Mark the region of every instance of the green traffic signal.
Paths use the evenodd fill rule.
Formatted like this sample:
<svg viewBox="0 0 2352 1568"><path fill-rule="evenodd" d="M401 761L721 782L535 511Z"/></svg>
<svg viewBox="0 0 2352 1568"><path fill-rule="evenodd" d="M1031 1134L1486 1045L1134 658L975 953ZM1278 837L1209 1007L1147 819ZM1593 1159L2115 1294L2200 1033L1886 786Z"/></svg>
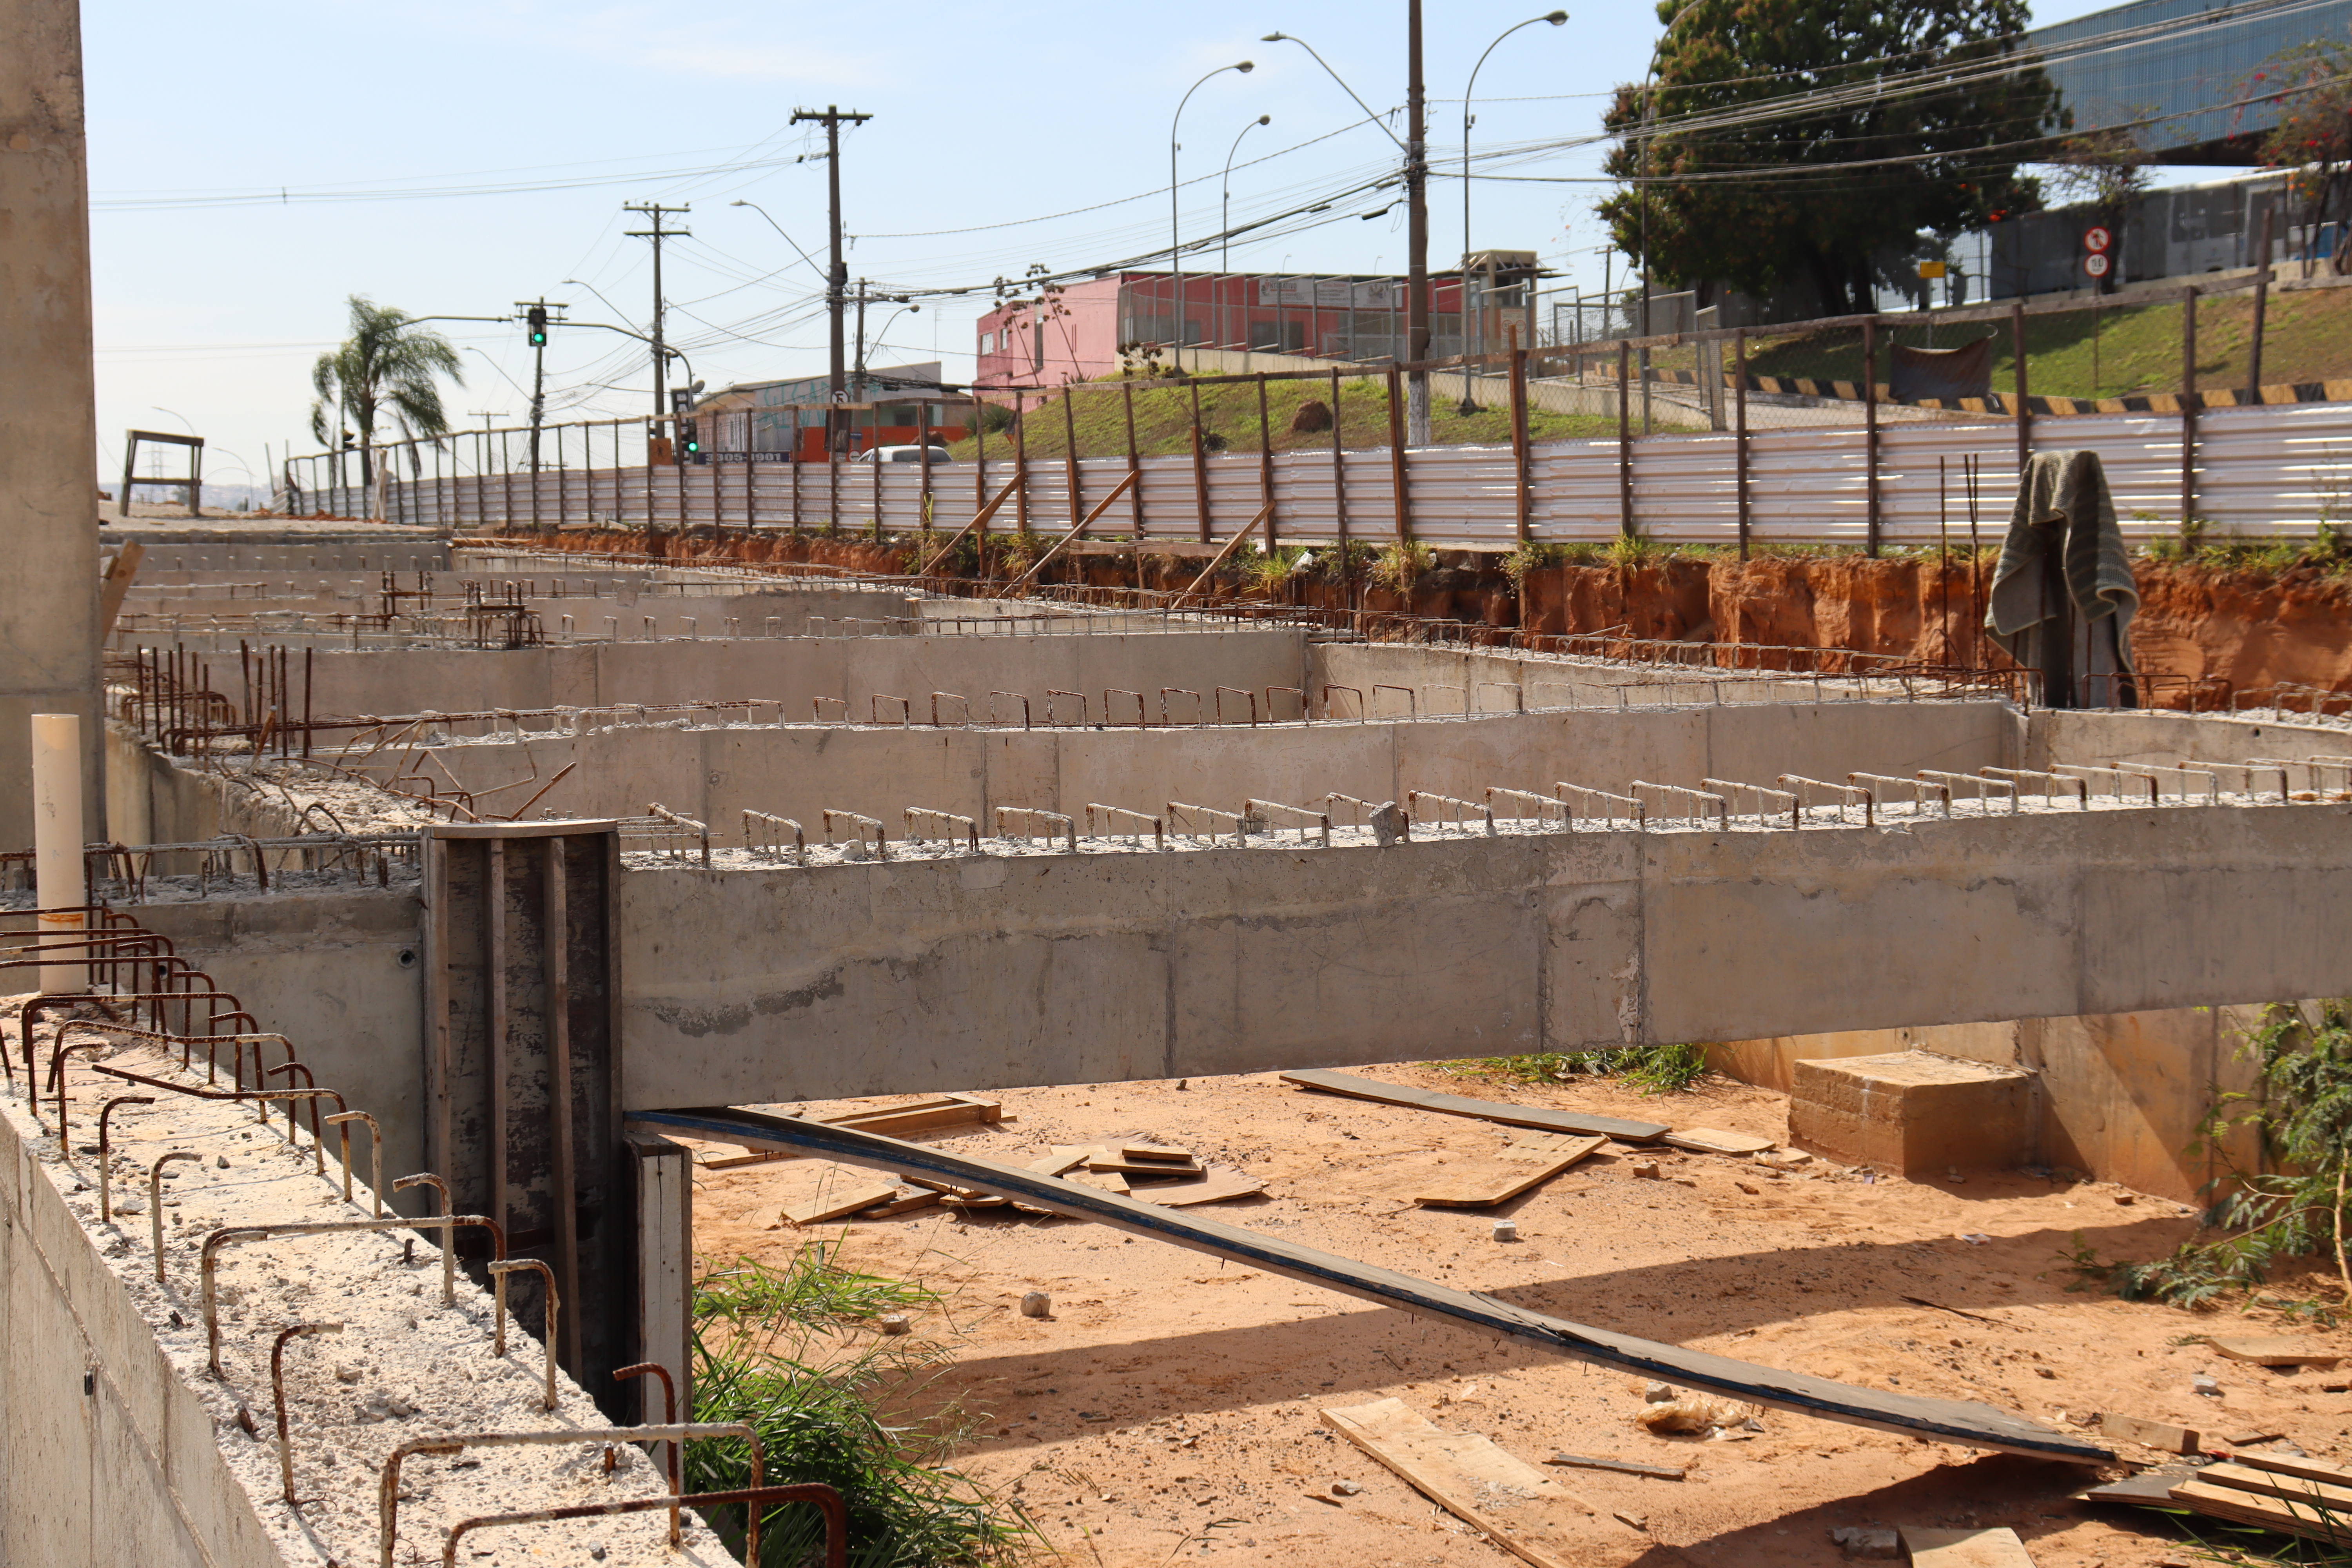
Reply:
<svg viewBox="0 0 2352 1568"><path fill-rule="evenodd" d="M548 314L544 307L533 306L528 310L529 342L533 348L544 347L548 341Z"/></svg>

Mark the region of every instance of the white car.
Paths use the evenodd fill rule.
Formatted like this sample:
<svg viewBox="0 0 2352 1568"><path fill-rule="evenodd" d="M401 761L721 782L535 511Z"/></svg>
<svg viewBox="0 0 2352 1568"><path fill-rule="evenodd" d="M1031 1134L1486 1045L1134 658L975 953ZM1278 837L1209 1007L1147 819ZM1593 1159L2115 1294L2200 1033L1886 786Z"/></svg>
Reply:
<svg viewBox="0 0 2352 1568"><path fill-rule="evenodd" d="M897 463L921 463L924 447L919 444L886 446L856 454L850 461L860 463L879 461ZM934 445L930 448L930 460L935 464L952 460L944 447Z"/></svg>

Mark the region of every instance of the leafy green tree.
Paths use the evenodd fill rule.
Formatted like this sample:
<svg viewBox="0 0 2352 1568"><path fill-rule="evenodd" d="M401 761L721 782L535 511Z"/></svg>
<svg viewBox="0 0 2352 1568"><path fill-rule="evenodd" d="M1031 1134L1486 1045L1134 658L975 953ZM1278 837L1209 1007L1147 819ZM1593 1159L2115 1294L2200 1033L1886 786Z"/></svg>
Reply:
<svg viewBox="0 0 2352 1568"><path fill-rule="evenodd" d="M450 428L435 376L442 374L462 386L462 368L457 352L438 331L411 325L412 318L396 308L380 307L362 295L348 297L351 336L339 348L320 355L313 369L314 399L310 418L314 437L328 447L339 446L345 428L354 429L360 444L362 485L373 489L373 451L380 425L387 419L399 429L401 440L442 437Z"/></svg>
<svg viewBox="0 0 2352 1568"><path fill-rule="evenodd" d="M1917 0L1904 5L1845 0L1661 0L1654 80L1620 86L1603 124L1622 138L1604 164L1608 174L1629 184L1599 205L1621 252L1648 258L1656 282L1675 289L1714 280L1759 295L1803 278L1815 285L1823 309L1839 313L1870 309L1874 256L1890 247L1907 256L1922 231L1947 238L1990 217L2039 205L2034 183L2016 171L2033 142L2065 125L2055 91L2015 38L2028 20L2025 0ZM1638 177L1649 177L1646 224ZM1645 114L1656 132L1644 146ZM2013 58L2017 69L1987 70Z"/></svg>

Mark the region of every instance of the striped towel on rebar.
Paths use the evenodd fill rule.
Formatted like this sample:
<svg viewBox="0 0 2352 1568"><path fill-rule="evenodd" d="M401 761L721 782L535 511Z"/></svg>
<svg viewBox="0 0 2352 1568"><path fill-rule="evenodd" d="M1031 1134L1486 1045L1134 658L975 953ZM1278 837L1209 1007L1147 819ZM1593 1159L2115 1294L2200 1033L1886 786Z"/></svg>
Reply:
<svg viewBox="0 0 2352 1568"><path fill-rule="evenodd" d="M2023 668L2070 674L2072 690L2049 692L2044 699L2058 706L2129 706L2127 676L2133 669L2128 630L2140 601L2098 453L2077 451L2036 454L2029 462L2003 544L1988 605L1985 627L1994 641ZM2055 622L2070 633L2064 655L2047 643Z"/></svg>

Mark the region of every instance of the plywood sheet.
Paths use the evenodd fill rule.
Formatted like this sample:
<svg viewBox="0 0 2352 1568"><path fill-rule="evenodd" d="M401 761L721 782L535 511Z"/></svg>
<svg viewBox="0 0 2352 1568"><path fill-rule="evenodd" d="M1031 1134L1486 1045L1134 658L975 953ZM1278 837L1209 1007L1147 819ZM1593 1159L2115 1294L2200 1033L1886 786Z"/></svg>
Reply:
<svg viewBox="0 0 2352 1568"><path fill-rule="evenodd" d="M798 1228L837 1219L895 1199L899 1192L897 1183L830 1183L826 1191L818 1196L782 1209L781 1218Z"/></svg>
<svg viewBox="0 0 2352 1568"><path fill-rule="evenodd" d="M1418 1204L1432 1206L1486 1207L1503 1203L1564 1172L1608 1142L1604 1137L1594 1135L1580 1139L1549 1139L1546 1144L1512 1144L1491 1158L1452 1161L1415 1184L1412 1195Z"/></svg>
<svg viewBox="0 0 2352 1568"><path fill-rule="evenodd" d="M1493 1542L1538 1568L1600 1568L1630 1563L1653 1549L1650 1540L1482 1435L1445 1432L1395 1398L1358 1406L1323 1408L1324 1423L1431 1499L1486 1534Z"/></svg>
<svg viewBox="0 0 2352 1568"><path fill-rule="evenodd" d="M1899 1531L1913 1568L2035 1568L2032 1561L2013 1528L1949 1529L1903 1526Z"/></svg>

